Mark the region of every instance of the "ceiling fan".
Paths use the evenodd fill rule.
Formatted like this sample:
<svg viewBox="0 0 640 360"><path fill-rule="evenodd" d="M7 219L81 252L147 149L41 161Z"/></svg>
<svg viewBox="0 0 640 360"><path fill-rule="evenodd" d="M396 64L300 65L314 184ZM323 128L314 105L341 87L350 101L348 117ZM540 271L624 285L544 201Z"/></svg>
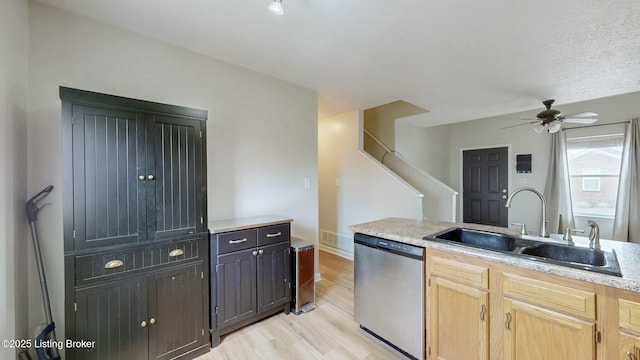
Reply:
<svg viewBox="0 0 640 360"><path fill-rule="evenodd" d="M560 111L552 108L551 107L555 100L552 99L543 101L546 109L537 114L537 119L526 123L509 126L502 128L502 129L531 124L537 124L532 128L538 133L540 133L546 129L549 133L554 133L560 130L562 122L570 123L587 124L591 124L597 121L598 114L591 112L587 112L564 115L562 115ZM534 120L532 119L522 119L525 120Z"/></svg>

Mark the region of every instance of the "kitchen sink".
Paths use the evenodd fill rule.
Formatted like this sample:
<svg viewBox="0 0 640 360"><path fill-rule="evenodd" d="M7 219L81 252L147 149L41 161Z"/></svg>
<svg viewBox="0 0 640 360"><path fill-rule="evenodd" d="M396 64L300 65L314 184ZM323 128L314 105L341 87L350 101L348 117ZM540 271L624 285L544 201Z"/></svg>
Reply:
<svg viewBox="0 0 640 360"><path fill-rule="evenodd" d="M532 260L616 276L622 276L616 254L614 250L596 249L552 243L487 231L456 227L422 238L431 241L453 243L495 251Z"/></svg>
<svg viewBox="0 0 640 360"><path fill-rule="evenodd" d="M552 244L540 244L540 245L523 249L522 254L542 257L559 261L564 261L576 263L593 266L602 266L606 265L605 253L601 250L571 246L567 246Z"/></svg>
<svg viewBox="0 0 640 360"><path fill-rule="evenodd" d="M603 273L617 276L621 276L619 265L614 249L605 250L574 246L547 243L543 243L538 245L522 248L521 254L530 256L535 260L541 259L545 261L561 265Z"/></svg>
<svg viewBox="0 0 640 360"><path fill-rule="evenodd" d="M435 235L434 238L448 241L461 243L486 249L505 251L513 251L516 246L516 238L503 234L475 230L463 228L455 228Z"/></svg>

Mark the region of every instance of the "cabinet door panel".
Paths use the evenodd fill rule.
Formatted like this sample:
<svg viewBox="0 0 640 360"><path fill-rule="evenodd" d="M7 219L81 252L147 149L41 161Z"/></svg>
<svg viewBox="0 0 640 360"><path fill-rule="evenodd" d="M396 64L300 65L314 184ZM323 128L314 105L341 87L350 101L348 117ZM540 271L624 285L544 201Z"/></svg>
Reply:
<svg viewBox="0 0 640 360"><path fill-rule="evenodd" d="M514 359L522 360L531 359L595 359L596 347L594 337L595 323L583 320L514 300L505 299L504 305L505 317L505 333L504 356L505 360Z"/></svg>
<svg viewBox="0 0 640 360"><path fill-rule="evenodd" d="M254 250L250 249L224 255L218 257L217 273L218 301L218 325L220 329L246 318L253 316L257 313L256 305L257 301L256 292L256 256L252 255Z"/></svg>
<svg viewBox="0 0 640 360"><path fill-rule="evenodd" d="M620 359L631 360L640 360L640 337L633 335L625 333L620 333Z"/></svg>
<svg viewBox="0 0 640 360"><path fill-rule="evenodd" d="M258 299L258 312L265 311L289 302L290 298L290 290L289 286L290 272L289 260L290 258L290 248L289 241L275 245L267 246L258 249L262 253L258 255L257 263L258 289L257 297Z"/></svg>
<svg viewBox="0 0 640 360"><path fill-rule="evenodd" d="M144 226L145 206L142 200L145 192L145 182L138 180L138 167L144 160L144 151L142 125L140 115L136 113L75 105L73 109L73 197L74 201L73 212L73 221L75 233L75 248L80 249L89 247L138 242L146 237Z"/></svg>
<svg viewBox="0 0 640 360"><path fill-rule="evenodd" d="M149 317L150 321L149 340L149 359L170 359L181 353L185 353L207 343L209 338L205 336L203 320L204 316L203 281L202 272L204 267L200 264L183 267L158 273L149 277Z"/></svg>
<svg viewBox="0 0 640 360"><path fill-rule="evenodd" d="M200 137L200 121L156 115L150 115L152 120L148 125L149 138L154 140L147 143L147 152L154 155L147 157L147 168L148 174L153 176L147 206L155 211L149 214L148 227L149 234L154 238L182 235L201 231L204 226L201 221L204 193L202 185L202 141Z"/></svg>
<svg viewBox="0 0 640 360"><path fill-rule="evenodd" d="M76 327L75 340L95 341L95 347L84 349L75 349L74 354L69 354L69 358L93 360L142 359L147 358L147 349L148 327L141 327L142 321L147 321L147 300L146 284L144 279L136 278L76 291L77 310L76 315Z"/></svg>
<svg viewBox="0 0 640 360"><path fill-rule="evenodd" d="M430 327L433 331L429 331L431 352L434 358L441 359L488 359L489 333L489 321L488 292L433 276L430 297Z"/></svg>

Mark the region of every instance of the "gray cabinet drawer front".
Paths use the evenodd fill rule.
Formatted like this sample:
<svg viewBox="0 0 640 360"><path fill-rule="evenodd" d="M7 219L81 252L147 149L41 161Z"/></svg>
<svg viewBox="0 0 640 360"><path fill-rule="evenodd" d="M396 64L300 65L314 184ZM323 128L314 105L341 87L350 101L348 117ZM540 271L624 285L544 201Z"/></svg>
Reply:
<svg viewBox="0 0 640 360"><path fill-rule="evenodd" d="M290 237L290 224L289 223L285 224L282 224L262 227L258 229L258 246L262 246L266 245L273 244L285 241L289 241Z"/></svg>
<svg viewBox="0 0 640 360"><path fill-rule="evenodd" d="M218 253L222 254L250 248L253 248L257 246L257 234L255 229L251 229L247 230L241 230L218 234Z"/></svg>
<svg viewBox="0 0 640 360"><path fill-rule="evenodd" d="M189 240L152 246L146 246L105 252L100 254L83 255L75 256L75 285L78 286L98 281L104 281L121 276L142 272L161 267L183 263L205 257L207 250L207 242L203 239L193 239Z"/></svg>

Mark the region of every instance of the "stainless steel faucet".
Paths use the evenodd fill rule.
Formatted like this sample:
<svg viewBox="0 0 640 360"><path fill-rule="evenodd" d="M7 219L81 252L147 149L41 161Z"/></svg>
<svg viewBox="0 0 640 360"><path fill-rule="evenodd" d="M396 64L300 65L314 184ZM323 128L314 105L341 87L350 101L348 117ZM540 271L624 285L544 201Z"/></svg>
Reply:
<svg viewBox="0 0 640 360"><path fill-rule="evenodd" d="M550 237L547 227L548 223L546 215L546 202L542 193L535 189L530 187L522 187L513 191L508 197L506 201L505 207L511 207L511 203L514 196L518 193L522 191L528 191L532 192L537 195L540 199L542 203L542 221L539 236L544 237Z"/></svg>
<svg viewBox="0 0 640 360"><path fill-rule="evenodd" d="M589 247L593 249L599 250L601 249L599 233L599 227L598 225L595 221L591 220L587 220L587 225L591 227L591 230L588 237L589 237Z"/></svg>

